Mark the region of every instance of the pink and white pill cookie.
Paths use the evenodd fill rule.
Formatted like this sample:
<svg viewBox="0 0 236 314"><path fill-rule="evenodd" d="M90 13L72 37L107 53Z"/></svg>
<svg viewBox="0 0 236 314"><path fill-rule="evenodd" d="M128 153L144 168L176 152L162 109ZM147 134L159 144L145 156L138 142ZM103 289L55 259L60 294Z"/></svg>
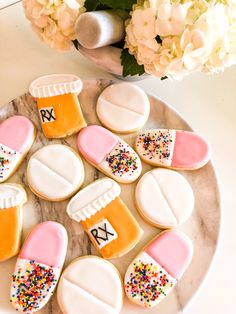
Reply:
<svg viewBox="0 0 236 314"><path fill-rule="evenodd" d="M65 270L62 275L58 286L57 293L58 304L64 314L86 313L97 314L119 314L123 303L123 286L119 272L111 263L101 258L94 256L86 256L74 260Z"/></svg>
<svg viewBox="0 0 236 314"><path fill-rule="evenodd" d="M27 118L23 116L13 116L3 121L0 125L0 183L6 181L9 177L13 175L23 160L30 149L35 139L36 134L36 130L33 123Z"/></svg>
<svg viewBox="0 0 236 314"><path fill-rule="evenodd" d="M124 286L127 297L136 304L146 308L150 308L155 306L166 297L180 279L188 267L192 259L193 249L190 239L181 232L171 230L173 231L165 231L160 234L138 254L129 266L126 272L124 282Z"/></svg>
<svg viewBox="0 0 236 314"><path fill-rule="evenodd" d="M67 249L67 233L65 229L61 224L52 221L48 221L37 225L31 232L27 238L19 255L16 264L11 286L11 303L17 311L29 314L40 310L50 299L57 284L65 258Z"/></svg>
<svg viewBox="0 0 236 314"><path fill-rule="evenodd" d="M150 103L148 97L144 91L139 87L129 83L123 82L125 83L113 84L107 87L100 95L98 99L96 108L98 117L102 124L109 129L117 133L131 133L141 129L148 119L150 111Z"/></svg>
<svg viewBox="0 0 236 314"><path fill-rule="evenodd" d="M201 136L193 132L165 129L154 129L140 132L137 137L136 144L136 150L142 160L154 166L159 166L182 170L194 170L202 167L211 159L211 149L209 143Z"/></svg>
<svg viewBox="0 0 236 314"><path fill-rule="evenodd" d="M173 228L178 226L185 222L190 216L194 208L194 195L190 185L183 175L173 170L162 168L157 168L145 173L139 181L136 188L135 197L137 207L142 217L149 223L159 228Z"/></svg>
<svg viewBox="0 0 236 314"><path fill-rule="evenodd" d="M116 135L104 128L98 125L91 125L81 130L78 136L77 142L78 148L83 157L91 164L106 175L110 177L118 182L123 183L130 183L136 180L140 176L142 169L142 167L140 159L134 150L124 141Z"/></svg>

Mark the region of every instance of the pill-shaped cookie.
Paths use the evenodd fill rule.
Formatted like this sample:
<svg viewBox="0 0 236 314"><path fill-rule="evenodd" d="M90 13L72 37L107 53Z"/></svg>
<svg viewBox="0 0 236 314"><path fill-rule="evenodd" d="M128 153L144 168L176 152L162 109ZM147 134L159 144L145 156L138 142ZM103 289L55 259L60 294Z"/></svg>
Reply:
<svg viewBox="0 0 236 314"><path fill-rule="evenodd" d="M166 297L180 279L191 262L193 253L193 248L190 239L182 233L178 231L170 230L172 231L165 231L161 233L139 253L129 266L126 272L124 282L124 286L127 297L136 304L148 308L153 307Z"/></svg>
<svg viewBox="0 0 236 314"><path fill-rule="evenodd" d="M36 134L36 130L32 122L27 118L23 116L13 116L3 121L0 125L0 183L6 181L9 177L13 175L24 159L26 155L30 149L34 141Z"/></svg>
<svg viewBox="0 0 236 314"><path fill-rule="evenodd" d="M111 263L101 258L94 256L86 256L74 260L63 272L58 285L57 294L58 303L63 313L64 314L76 314L74 313L83 314L87 313L96 314L119 314L123 303L123 286L119 272Z"/></svg>
<svg viewBox="0 0 236 314"><path fill-rule="evenodd" d="M0 262L8 259L18 254L20 247L21 242L22 220L22 208L23 204L27 201L26 193L22 186L14 184L9 183L0 184Z"/></svg>
<svg viewBox="0 0 236 314"><path fill-rule="evenodd" d="M130 183L136 180L140 176L142 169L141 161L135 151L124 141L120 138L101 126L95 125L91 125L81 130L78 136L77 144L80 152L85 159L95 167L106 175L110 177L118 182L123 183Z"/></svg>
<svg viewBox="0 0 236 314"><path fill-rule="evenodd" d="M136 150L142 160L154 166L160 166L182 170L194 170L202 167L211 159L211 149L209 143L201 136L193 132L165 129L154 129L140 132L137 137L136 144Z"/></svg>
<svg viewBox="0 0 236 314"><path fill-rule="evenodd" d="M84 167L81 159L77 153L67 146L58 144L49 145L42 148L32 155L28 163L27 172L28 184L33 193L41 198L52 201L60 201L68 198L77 192L84 180Z"/></svg>
<svg viewBox="0 0 236 314"><path fill-rule="evenodd" d="M60 274L65 259L67 247L67 233L65 229L61 224L52 221L48 221L37 225L30 233L25 241L17 260L11 286L11 296L10 301L17 311L29 314L40 310L50 299L57 284Z"/></svg>
<svg viewBox="0 0 236 314"><path fill-rule="evenodd" d="M86 122L83 115L78 98L78 94L82 91L83 84L80 78L72 74L55 74L41 77L33 81L30 86L29 90L32 96L36 98L37 102L40 119L44 135L48 138L62 138L78 132L82 128L86 126Z"/></svg>
<svg viewBox="0 0 236 314"><path fill-rule="evenodd" d="M190 216L194 207L194 195L190 185L183 175L173 170L162 168L158 168L144 174L137 184L135 196L137 207L142 217L149 223L160 228L173 228L185 222Z"/></svg>
<svg viewBox="0 0 236 314"><path fill-rule="evenodd" d="M131 133L136 131L143 127L143 126L147 121L149 116L150 110L150 103L148 97L144 91L139 87L129 83L120 83L118 84L113 84L107 87L101 94L98 99L96 108L98 117L102 124L109 129L115 132L120 133Z"/></svg>
<svg viewBox="0 0 236 314"><path fill-rule="evenodd" d="M114 258L124 255L134 247L140 239L142 234L142 230L139 226L136 220L120 197L121 190L119 184L109 178L103 178L92 183L79 192L72 198L67 207L67 214L73 219L81 223L83 227L88 234L92 242L104 258Z"/></svg>

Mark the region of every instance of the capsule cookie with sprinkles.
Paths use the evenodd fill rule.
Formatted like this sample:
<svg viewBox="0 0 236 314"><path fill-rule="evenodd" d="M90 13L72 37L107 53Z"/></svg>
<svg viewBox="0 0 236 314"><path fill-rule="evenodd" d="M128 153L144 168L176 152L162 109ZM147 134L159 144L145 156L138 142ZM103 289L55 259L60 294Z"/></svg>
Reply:
<svg viewBox="0 0 236 314"><path fill-rule="evenodd" d="M124 282L124 286L127 297L133 302L142 307L150 308L155 306L167 296L181 278L191 261L193 253L193 250L191 242L184 234L178 231L165 231L161 233L139 253L129 266L126 272Z"/></svg>
<svg viewBox="0 0 236 314"><path fill-rule="evenodd" d="M0 125L0 183L6 181L9 177L13 175L24 159L26 155L30 149L35 139L36 134L36 130L33 123L27 118L23 116L13 116L3 121Z"/></svg>
<svg viewBox="0 0 236 314"><path fill-rule="evenodd" d="M48 221L40 224L35 227L27 238L17 260L14 273L12 277L11 292L11 296L10 301L17 311L28 314L36 312L46 305L53 293L58 281L62 267L64 263L67 247L67 233L64 227L58 223L52 221Z"/></svg>
<svg viewBox="0 0 236 314"><path fill-rule="evenodd" d="M140 132L137 137L136 144L136 150L142 160L154 166L159 166L182 170L194 170L202 167L210 160L211 154L211 149L209 143L201 136L193 132L179 130L161 129L154 129Z"/></svg>
<svg viewBox="0 0 236 314"><path fill-rule="evenodd" d="M136 180L140 176L142 169L141 161L135 151L124 141L120 138L101 126L95 125L91 125L81 130L78 136L77 144L80 152L85 159L95 167L106 175L110 177L118 182L123 183L130 183Z"/></svg>

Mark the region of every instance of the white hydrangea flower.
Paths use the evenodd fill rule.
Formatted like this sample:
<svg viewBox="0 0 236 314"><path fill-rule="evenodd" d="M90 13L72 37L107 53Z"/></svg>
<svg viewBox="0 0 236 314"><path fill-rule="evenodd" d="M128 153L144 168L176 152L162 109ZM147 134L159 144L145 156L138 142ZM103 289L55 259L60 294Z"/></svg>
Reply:
<svg viewBox="0 0 236 314"><path fill-rule="evenodd" d="M185 28L186 24L186 18L188 11L188 10L191 6L191 2L188 2L184 4L173 4L175 5L168 3L160 4L157 11L156 26L156 33L160 36L167 36L171 35L173 36L181 34Z"/></svg>
<svg viewBox="0 0 236 314"><path fill-rule="evenodd" d="M130 19L126 25L126 46L131 54L135 56L139 64L144 65L145 71L150 74L162 77L166 76L170 78L178 79L193 72L200 71L214 73L222 70L226 67L236 64L236 0L151 0L140 2L135 6Z"/></svg>
<svg viewBox="0 0 236 314"><path fill-rule="evenodd" d="M81 13L85 12L84 4L86 0L23 0L23 4L25 11L26 16L30 21L32 25L33 30L39 35L39 37L51 47L59 51L63 51L67 50L71 47L72 43L71 41L75 39L75 31L74 29L76 20Z"/></svg>

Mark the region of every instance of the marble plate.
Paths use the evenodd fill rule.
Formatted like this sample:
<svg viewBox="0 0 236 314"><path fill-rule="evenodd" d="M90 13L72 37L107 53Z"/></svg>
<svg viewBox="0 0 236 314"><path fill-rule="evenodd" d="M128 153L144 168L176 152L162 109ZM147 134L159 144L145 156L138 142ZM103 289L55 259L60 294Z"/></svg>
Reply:
<svg viewBox="0 0 236 314"><path fill-rule="evenodd" d="M210 161L206 166L199 170L193 171L183 171L182 173L192 185L196 200L194 212L190 219L180 228L191 238L194 244L194 255L192 263L182 279L168 297L155 308L147 310L138 307L131 303L125 298L121 314L155 313L170 314L179 313L183 311L201 285L210 266L216 250L219 235L220 223L220 197L215 170ZM76 149L76 136L72 136L63 140L56 140L50 141L43 136L35 102L29 94L25 94L0 109L0 121L14 114L20 114L28 117L36 124L38 131L37 138L30 152L18 171L9 181L12 182L23 183L27 190L29 201L24 207L24 219L23 238L27 234L32 226L42 221L53 220L60 222L66 227L69 237L69 244L66 265L76 257L88 254L97 254L80 225L69 218L65 211L67 202L51 203L38 198L29 190L25 172L29 157L41 147L50 143L63 143ZM145 232L141 241L132 251L125 256L112 261L118 268L122 275L130 262L146 243L156 235L160 230L150 226L142 220L134 206L134 192L136 183L129 185L122 185L122 197L135 216ZM151 106L151 114L145 128L168 128L192 130L185 120L172 108L154 97L150 96ZM96 100L101 91L113 81L105 80L86 80L84 84L84 88L79 97L86 120L90 124L99 123L95 110ZM0 264L0 289L1 293L0 304L0 313L15 313L9 302L9 289L12 271L14 267L15 259ZM86 176L84 186L104 175L84 161ZM55 295L49 303L40 313L49 314L61 314ZM130 145L134 143L135 134L122 136ZM150 170L150 166L143 164L143 172Z"/></svg>

